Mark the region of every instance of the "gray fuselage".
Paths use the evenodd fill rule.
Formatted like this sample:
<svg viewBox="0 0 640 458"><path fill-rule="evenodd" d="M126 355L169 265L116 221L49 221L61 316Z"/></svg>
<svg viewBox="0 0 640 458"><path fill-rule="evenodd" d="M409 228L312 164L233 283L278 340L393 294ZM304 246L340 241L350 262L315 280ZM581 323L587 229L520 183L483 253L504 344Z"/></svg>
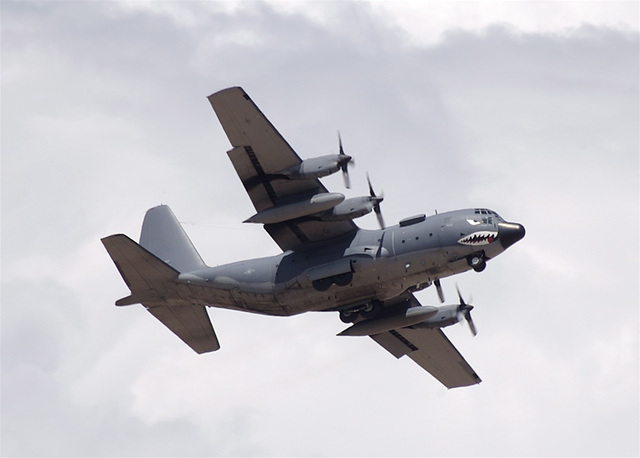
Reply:
<svg viewBox="0 0 640 458"><path fill-rule="evenodd" d="M404 220L398 225L379 230L358 230L341 238L268 257L247 260L180 274L179 282L189 284L190 300L205 305L270 315L288 316L308 311L322 311L346 309L375 300L383 303L406 292L423 289L436 280L472 269L473 260L481 260L483 270L485 262L501 253L509 246L524 236L524 228L518 224L507 223L495 212L485 209L469 209L442 213L427 217L422 215Z"/></svg>

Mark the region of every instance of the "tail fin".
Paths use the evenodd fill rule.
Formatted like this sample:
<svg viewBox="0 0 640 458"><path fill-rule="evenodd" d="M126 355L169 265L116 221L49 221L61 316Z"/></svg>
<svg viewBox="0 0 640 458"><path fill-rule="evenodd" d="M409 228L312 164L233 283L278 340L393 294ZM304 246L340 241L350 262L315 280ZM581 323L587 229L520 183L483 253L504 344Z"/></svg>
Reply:
<svg viewBox="0 0 640 458"><path fill-rule="evenodd" d="M180 272L187 272L206 268L205 264L170 208L164 204L147 210L143 223L140 240L140 245Z"/></svg>

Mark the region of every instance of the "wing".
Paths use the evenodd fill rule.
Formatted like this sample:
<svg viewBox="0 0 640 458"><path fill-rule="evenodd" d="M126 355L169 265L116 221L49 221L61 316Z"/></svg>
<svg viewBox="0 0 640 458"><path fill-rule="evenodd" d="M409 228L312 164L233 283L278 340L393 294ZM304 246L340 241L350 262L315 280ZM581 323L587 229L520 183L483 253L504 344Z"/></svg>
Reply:
<svg viewBox="0 0 640 458"><path fill-rule="evenodd" d="M453 388L478 384L482 381L440 329L417 329L403 328L371 336L374 340L398 358L406 354L448 388Z"/></svg>
<svg viewBox="0 0 640 458"><path fill-rule="evenodd" d="M453 388L473 385L482 382L479 377L454 346L439 328L434 329L426 328L401 328L370 336L374 340L397 358L407 355L420 366L427 371L448 388Z"/></svg>
<svg viewBox="0 0 640 458"><path fill-rule="evenodd" d="M233 148L227 153L255 208L258 212L271 208L280 204L304 199L328 191L318 179L298 180L287 180L280 172L300 164L302 160L248 96L241 87L232 87L213 94L208 98ZM351 221L319 221L307 218L265 225L265 229L283 250L293 249L305 243L322 241L352 232L358 227Z"/></svg>

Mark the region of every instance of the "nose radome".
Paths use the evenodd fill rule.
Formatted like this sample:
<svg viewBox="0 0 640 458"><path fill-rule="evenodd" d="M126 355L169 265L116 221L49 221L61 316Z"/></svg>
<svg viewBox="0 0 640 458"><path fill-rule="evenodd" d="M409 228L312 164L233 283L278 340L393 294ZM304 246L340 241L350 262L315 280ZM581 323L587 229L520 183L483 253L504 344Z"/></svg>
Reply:
<svg viewBox="0 0 640 458"><path fill-rule="evenodd" d="M515 223L509 223L506 222L498 224L498 237L504 249L506 249L520 240L525 236L525 228L521 224Z"/></svg>

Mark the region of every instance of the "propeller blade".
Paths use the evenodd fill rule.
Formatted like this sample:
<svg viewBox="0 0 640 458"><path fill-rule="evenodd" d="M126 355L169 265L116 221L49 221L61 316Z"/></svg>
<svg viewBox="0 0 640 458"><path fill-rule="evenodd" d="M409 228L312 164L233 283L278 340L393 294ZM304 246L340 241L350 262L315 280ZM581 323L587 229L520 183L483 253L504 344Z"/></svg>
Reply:
<svg viewBox="0 0 640 458"><path fill-rule="evenodd" d="M383 232L380 239L380 243L378 249L376 253L376 258L377 258L381 257L383 248L384 238L386 232Z"/></svg>
<svg viewBox="0 0 640 458"><path fill-rule="evenodd" d="M472 319L471 314L471 310L473 310L473 305L465 303L464 299L462 297L461 293L457 284L456 283L456 288L458 295L460 303L458 310L458 316L462 315L467 322L468 325L473 336L477 336L477 329Z"/></svg>
<svg viewBox="0 0 640 458"><path fill-rule="evenodd" d="M351 186L349 175L347 170L345 166L342 170L343 171L343 175L344 183L346 188L350 190Z"/></svg>
<svg viewBox="0 0 640 458"><path fill-rule="evenodd" d="M440 302L443 303L445 302L445 299L443 291L440 280L438 279L437 278L434 282L434 284L436 288Z"/></svg>
<svg viewBox="0 0 640 458"><path fill-rule="evenodd" d="M372 187L372 186L369 175L367 172L367 180L369 188L369 192L371 197L377 197Z"/></svg>
<svg viewBox="0 0 640 458"><path fill-rule="evenodd" d="M466 306L466 304L463 299L459 288L457 284L456 283L456 288L459 299L460 304L461 308L462 306Z"/></svg>
<svg viewBox="0 0 640 458"><path fill-rule="evenodd" d="M384 195L382 192L380 196L378 196L373 189L370 178L367 172L367 180L369 188L370 197L370 201L371 201L373 205L373 209L376 214L381 229L385 229L385 225L383 217L381 211L380 204L384 199Z"/></svg>
<svg viewBox="0 0 640 458"><path fill-rule="evenodd" d="M470 310L469 308L465 313L465 318L469 326L471 332L473 336L477 336L477 330L473 321L471 317Z"/></svg>
<svg viewBox="0 0 640 458"><path fill-rule="evenodd" d="M383 192L378 196L373 189L370 178L368 172L367 175L367 180L369 188L369 192L370 196L377 206L378 205L384 200L384 192Z"/></svg>
<svg viewBox="0 0 640 458"><path fill-rule="evenodd" d="M375 214L376 212L377 219L381 229L385 229L386 226L384 220L383 216L382 216L379 204L377 204L374 208Z"/></svg>
<svg viewBox="0 0 640 458"><path fill-rule="evenodd" d="M351 189L351 184L348 169L348 165L352 162L352 158L346 155L344 151L342 142L340 132L338 132L339 146L339 155L344 156L344 160L340 162L340 167L342 171L343 175L344 182L347 189Z"/></svg>

